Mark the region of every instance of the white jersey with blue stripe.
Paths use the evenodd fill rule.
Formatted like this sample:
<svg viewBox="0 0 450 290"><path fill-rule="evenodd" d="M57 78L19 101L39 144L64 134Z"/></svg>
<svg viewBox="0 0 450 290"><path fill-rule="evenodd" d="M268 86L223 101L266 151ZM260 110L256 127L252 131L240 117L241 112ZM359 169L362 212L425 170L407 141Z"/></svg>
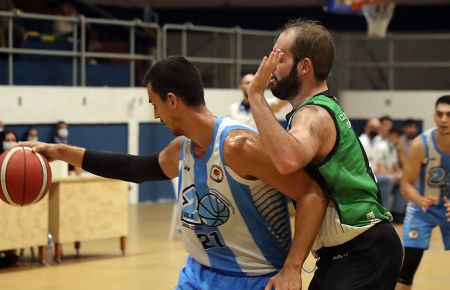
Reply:
<svg viewBox="0 0 450 290"><path fill-rule="evenodd" d="M422 133L421 136L423 142L425 146L425 158L422 164L419 178L416 184L416 187L420 194L439 198L439 204L443 205L443 195L449 196L450 192L450 155L441 151L436 142L435 138L436 128L433 128Z"/></svg>
<svg viewBox="0 0 450 290"><path fill-rule="evenodd" d="M252 130L229 118L217 118L214 130L213 139L207 152L202 158L196 158L194 154L194 143L190 140L185 138L181 147L179 169L179 187L178 204L180 209L179 214L179 221L184 245L190 255L198 262L203 265L231 275L244 276L264 275L278 271L282 266L289 250L291 239L290 221L287 206L287 199L280 192L259 180L247 180L240 177L226 164L223 154L223 148L226 137L230 131L238 129Z"/></svg>

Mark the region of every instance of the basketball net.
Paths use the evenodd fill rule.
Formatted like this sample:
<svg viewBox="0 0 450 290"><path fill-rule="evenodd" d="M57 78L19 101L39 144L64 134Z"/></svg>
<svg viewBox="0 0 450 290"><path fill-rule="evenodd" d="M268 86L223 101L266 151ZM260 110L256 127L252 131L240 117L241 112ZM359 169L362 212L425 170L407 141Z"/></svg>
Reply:
<svg viewBox="0 0 450 290"><path fill-rule="evenodd" d="M367 24L367 33L369 37L380 38L385 38L388 26L393 16L395 5L394 0L353 0L351 6L354 11L360 10L365 17Z"/></svg>

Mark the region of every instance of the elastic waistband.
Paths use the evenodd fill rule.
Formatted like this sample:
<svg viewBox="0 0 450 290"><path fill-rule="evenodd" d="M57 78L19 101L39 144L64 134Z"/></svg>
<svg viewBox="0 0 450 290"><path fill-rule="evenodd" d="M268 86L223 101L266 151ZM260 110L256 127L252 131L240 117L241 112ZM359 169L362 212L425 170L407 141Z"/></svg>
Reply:
<svg viewBox="0 0 450 290"><path fill-rule="evenodd" d="M324 247L318 250L317 253L321 258L325 258L331 256L335 256L336 252L349 251L352 249L354 249L356 245L361 245L359 244L364 243L364 240L375 230L381 226L388 225L390 225L390 222L386 220L383 220L374 225L369 229L351 240L344 243L343 244L331 247Z"/></svg>

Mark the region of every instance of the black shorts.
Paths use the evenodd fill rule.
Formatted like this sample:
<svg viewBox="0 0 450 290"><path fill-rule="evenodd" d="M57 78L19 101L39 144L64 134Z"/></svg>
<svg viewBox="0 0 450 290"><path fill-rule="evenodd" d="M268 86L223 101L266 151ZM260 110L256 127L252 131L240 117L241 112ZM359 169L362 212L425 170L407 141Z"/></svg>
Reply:
<svg viewBox="0 0 450 290"><path fill-rule="evenodd" d="M362 234L347 242L339 246L322 248L318 251L319 259L317 263L317 269L311 282L308 289L313 290L390 290L395 288L397 280L401 267L403 255L403 250L401 242L395 230L389 222L380 222Z"/></svg>

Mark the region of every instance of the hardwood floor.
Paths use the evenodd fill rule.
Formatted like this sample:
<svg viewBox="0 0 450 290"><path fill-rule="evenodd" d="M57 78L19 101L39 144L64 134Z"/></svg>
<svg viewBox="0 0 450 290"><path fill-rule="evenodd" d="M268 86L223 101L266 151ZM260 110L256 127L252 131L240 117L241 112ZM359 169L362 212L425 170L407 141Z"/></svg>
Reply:
<svg viewBox="0 0 450 290"><path fill-rule="evenodd" d="M119 246L119 239L110 239L81 242L81 257L76 258L74 246L70 244L63 244L64 258L62 264L43 267L36 262L31 261L29 249L25 249L25 255L18 266L0 270L0 290L107 290L138 290L147 289L158 290L173 289L176 284L179 272L185 261L187 255L180 241L167 241L172 203L159 203L157 204L143 204L130 207L130 232L128 238L127 255L122 257ZM450 276L448 270L450 266L450 253L444 251L439 229L433 232L431 248L426 252L416 275L414 290L445 290L450 289ZM303 273L303 289L306 289L313 274ZM314 269L314 260L310 256L305 265L306 269ZM399 232L402 227L396 227Z"/></svg>

